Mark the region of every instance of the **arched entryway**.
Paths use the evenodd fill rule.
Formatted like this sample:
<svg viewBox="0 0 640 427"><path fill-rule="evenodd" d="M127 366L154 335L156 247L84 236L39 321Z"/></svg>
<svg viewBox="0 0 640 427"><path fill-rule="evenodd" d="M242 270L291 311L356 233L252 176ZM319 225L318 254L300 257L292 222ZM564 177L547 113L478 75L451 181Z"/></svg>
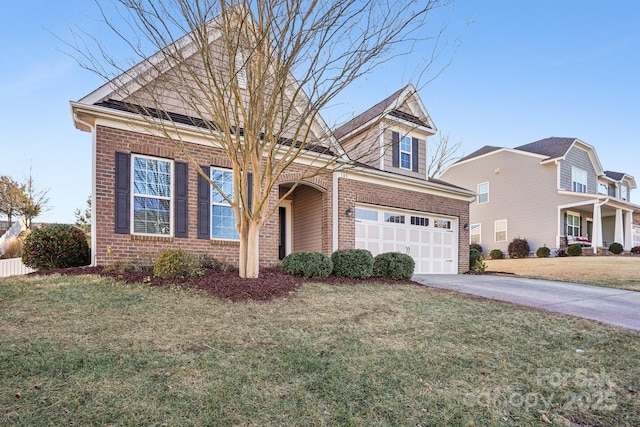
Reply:
<svg viewBox="0 0 640 427"><path fill-rule="evenodd" d="M279 229L278 233L279 245L279 259L292 252L305 251L313 251L322 252L325 234L323 217L324 213L323 202L325 190L313 184L301 183L280 203L278 210L278 219ZM280 196L282 196L292 189L293 183L284 183L279 186Z"/></svg>

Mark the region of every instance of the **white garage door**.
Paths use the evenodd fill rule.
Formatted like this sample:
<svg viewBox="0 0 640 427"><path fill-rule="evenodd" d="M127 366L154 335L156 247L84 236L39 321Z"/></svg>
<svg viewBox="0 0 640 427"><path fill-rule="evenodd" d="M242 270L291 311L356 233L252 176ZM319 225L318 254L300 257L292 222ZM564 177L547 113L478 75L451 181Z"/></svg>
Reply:
<svg viewBox="0 0 640 427"><path fill-rule="evenodd" d="M457 218L446 217L434 214L364 206L356 206L356 220L355 240L356 248L367 249L374 255L386 252L400 252L408 254L415 260L415 274L456 274L458 270L457 252L457 235L458 225Z"/></svg>

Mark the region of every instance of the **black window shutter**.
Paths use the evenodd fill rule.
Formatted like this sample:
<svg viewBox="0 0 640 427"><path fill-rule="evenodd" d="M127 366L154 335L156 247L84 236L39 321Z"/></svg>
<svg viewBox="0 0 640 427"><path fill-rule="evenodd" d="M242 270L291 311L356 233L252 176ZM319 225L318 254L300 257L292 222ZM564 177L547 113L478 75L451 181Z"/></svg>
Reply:
<svg viewBox="0 0 640 427"><path fill-rule="evenodd" d="M116 152L115 159L115 233L126 234L130 234L130 175L131 171L130 166L130 153Z"/></svg>
<svg viewBox="0 0 640 427"><path fill-rule="evenodd" d="M415 172L419 172L419 141L417 138L413 138L412 141L412 170Z"/></svg>
<svg viewBox="0 0 640 427"><path fill-rule="evenodd" d="M400 155L399 144L399 133L397 132L392 132L392 166L395 167L399 167L399 159Z"/></svg>
<svg viewBox="0 0 640 427"><path fill-rule="evenodd" d="M175 162L175 226L174 235L181 238L188 237L188 164L183 162Z"/></svg>
<svg viewBox="0 0 640 427"><path fill-rule="evenodd" d="M248 199L247 203L249 214L253 213L252 212L252 208L253 184L253 175L252 173L248 173L247 177L248 187L247 195Z"/></svg>
<svg viewBox="0 0 640 427"><path fill-rule="evenodd" d="M209 182L202 176L198 173L198 206L197 219L198 239L211 239L210 225L211 205L210 200L211 190ZM210 167L201 167L204 173L208 176L210 176Z"/></svg>

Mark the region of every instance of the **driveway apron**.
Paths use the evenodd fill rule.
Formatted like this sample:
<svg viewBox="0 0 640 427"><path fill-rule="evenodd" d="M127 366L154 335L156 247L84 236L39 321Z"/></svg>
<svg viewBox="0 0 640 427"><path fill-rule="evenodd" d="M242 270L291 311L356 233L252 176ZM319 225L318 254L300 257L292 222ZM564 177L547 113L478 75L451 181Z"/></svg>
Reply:
<svg viewBox="0 0 640 427"><path fill-rule="evenodd" d="M571 315L640 331L640 292L554 281L519 278L497 275L416 275L412 279L424 285L457 291L478 296Z"/></svg>

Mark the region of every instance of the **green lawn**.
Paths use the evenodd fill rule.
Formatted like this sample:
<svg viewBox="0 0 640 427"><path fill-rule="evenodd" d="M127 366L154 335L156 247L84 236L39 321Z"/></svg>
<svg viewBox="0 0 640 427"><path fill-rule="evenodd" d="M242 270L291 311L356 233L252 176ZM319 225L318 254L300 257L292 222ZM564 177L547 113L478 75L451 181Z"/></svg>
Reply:
<svg viewBox="0 0 640 427"><path fill-rule="evenodd" d="M543 415L558 425L639 426L640 416L640 334L594 322L508 305L418 286L365 284L355 286L305 285L292 297L267 303L232 303L188 290L126 285L106 278L54 276L0 279L0 425L98 425L131 426L152 425L335 426L545 425Z"/></svg>

